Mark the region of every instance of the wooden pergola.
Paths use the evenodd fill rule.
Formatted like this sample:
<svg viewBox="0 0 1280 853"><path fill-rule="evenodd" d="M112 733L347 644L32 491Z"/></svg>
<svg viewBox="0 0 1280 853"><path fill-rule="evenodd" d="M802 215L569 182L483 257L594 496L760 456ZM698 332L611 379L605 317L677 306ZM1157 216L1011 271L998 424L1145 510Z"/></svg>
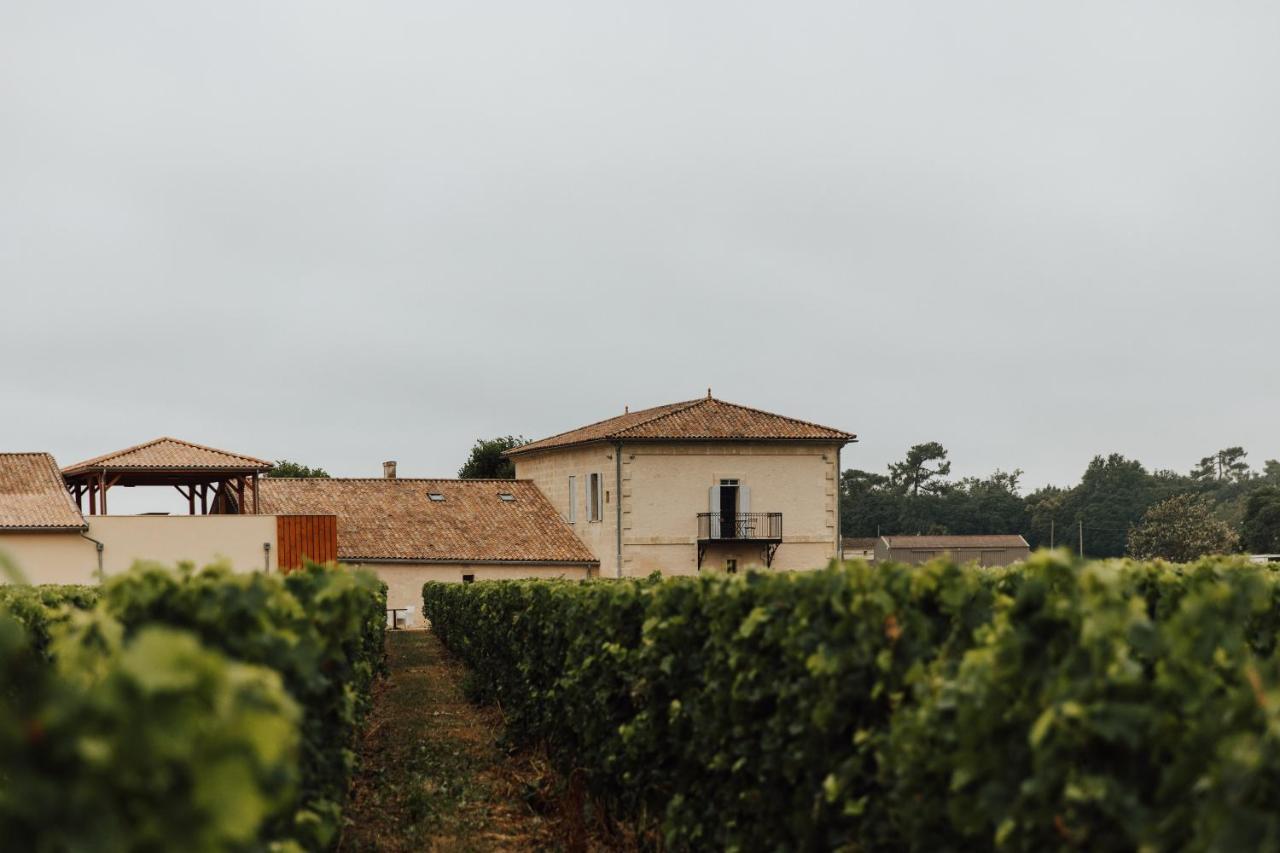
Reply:
<svg viewBox="0 0 1280 853"><path fill-rule="evenodd" d="M67 487L82 512L89 515L107 515L108 494L111 487L172 486L187 500L190 514L258 514L257 478L271 467L271 462L165 437L66 467L62 472ZM246 492L250 493L247 499L251 506L246 508Z"/></svg>

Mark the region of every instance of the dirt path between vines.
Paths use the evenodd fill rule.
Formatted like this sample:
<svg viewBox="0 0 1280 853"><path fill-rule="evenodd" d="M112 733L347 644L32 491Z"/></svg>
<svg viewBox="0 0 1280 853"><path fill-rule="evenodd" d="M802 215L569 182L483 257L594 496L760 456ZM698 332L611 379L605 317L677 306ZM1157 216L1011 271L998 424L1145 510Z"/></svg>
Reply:
<svg viewBox="0 0 1280 853"><path fill-rule="evenodd" d="M527 756L511 758L495 745L503 727L496 710L477 708L466 701L461 686L465 672L429 631L387 631L390 677L380 686L361 747L362 763L349 803L340 851L465 851L565 849L555 818L538 814L534 808L547 774L544 764Z"/></svg>

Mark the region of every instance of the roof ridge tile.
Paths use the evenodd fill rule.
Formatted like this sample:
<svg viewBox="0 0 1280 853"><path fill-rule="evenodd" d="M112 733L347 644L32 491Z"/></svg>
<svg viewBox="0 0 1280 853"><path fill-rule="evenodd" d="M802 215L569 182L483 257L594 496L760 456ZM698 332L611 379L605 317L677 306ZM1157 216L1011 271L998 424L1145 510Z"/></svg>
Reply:
<svg viewBox="0 0 1280 853"><path fill-rule="evenodd" d="M510 457L532 452L616 440L704 441L711 440L740 441L828 441L845 443L856 440L856 435L812 422L725 401L709 395L692 400L652 407L633 413L629 413L563 432L506 451L504 455Z"/></svg>

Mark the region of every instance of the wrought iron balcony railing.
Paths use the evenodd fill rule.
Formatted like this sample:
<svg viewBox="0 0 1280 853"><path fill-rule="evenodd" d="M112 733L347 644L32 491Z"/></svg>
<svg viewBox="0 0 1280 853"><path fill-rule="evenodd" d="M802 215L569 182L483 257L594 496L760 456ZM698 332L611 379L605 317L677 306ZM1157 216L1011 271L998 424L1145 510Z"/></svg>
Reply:
<svg viewBox="0 0 1280 853"><path fill-rule="evenodd" d="M780 541L782 537L782 513L698 513L698 540L705 541L739 540L748 541Z"/></svg>

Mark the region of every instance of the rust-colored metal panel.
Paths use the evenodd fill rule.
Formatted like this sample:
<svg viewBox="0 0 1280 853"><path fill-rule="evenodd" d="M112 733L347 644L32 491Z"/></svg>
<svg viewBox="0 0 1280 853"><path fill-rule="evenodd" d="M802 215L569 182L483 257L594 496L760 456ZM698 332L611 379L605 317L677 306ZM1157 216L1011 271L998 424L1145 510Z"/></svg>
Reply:
<svg viewBox="0 0 1280 853"><path fill-rule="evenodd" d="M277 519L278 564L280 571L287 572L300 568L305 560L316 562L333 562L337 560L336 516L330 515L279 515Z"/></svg>

